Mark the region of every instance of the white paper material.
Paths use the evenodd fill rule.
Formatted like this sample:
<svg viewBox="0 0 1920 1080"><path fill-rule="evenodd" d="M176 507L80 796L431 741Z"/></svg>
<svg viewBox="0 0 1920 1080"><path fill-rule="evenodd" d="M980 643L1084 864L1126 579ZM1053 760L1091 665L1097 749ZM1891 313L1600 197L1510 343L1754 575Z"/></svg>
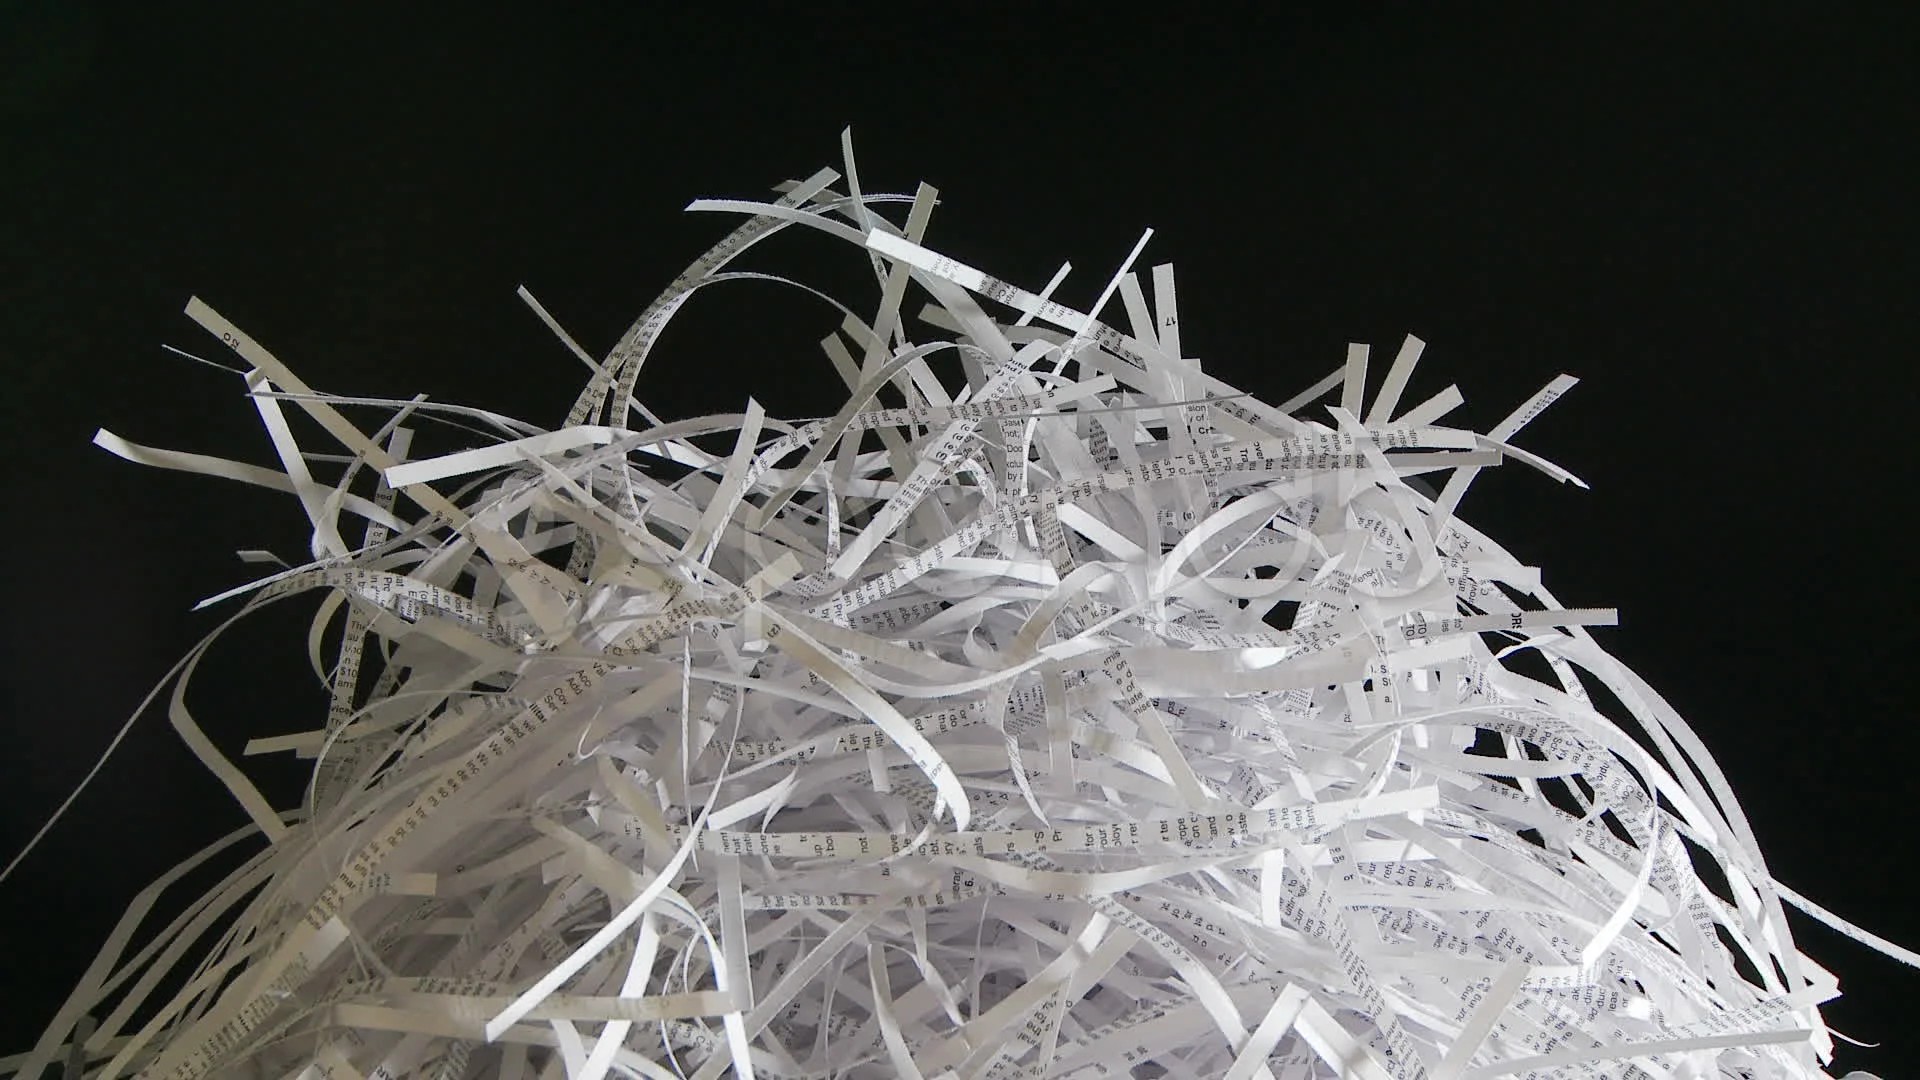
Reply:
<svg viewBox="0 0 1920 1080"><path fill-rule="evenodd" d="M671 284L600 363L521 293L593 375L558 428L460 410L495 440L434 459L407 460L409 431L451 413L424 403L328 397L198 299L188 313L237 352L280 460L265 466L148 449L102 431L96 442L125 459L288 491L313 528L310 553L241 552L277 571L214 599L245 614L272 602L318 603L309 650L332 701L325 718L263 716L249 751L312 758L315 782L302 807L273 808L192 721L186 683L209 638L170 679L173 723L252 817L253 857L136 949L134 931L160 894L143 893L37 1046L5 1063L29 1075L58 1060L89 1080L627 1077L1383 1077L1821 1077L1832 1046L1818 1009L1838 983L1794 946L1784 902L1910 963L1919 959L1776 884L1702 741L1586 629L1616 622L1611 608L1561 606L1531 569L1455 515L1474 473L1511 460L1563 482L1577 479L1511 441L1575 380L1560 377L1489 433L1441 426L1459 391L1400 407L1424 343L1409 336L1368 401L1366 345L1306 367L1307 393L1270 406L1183 356L1172 267L1151 269L1151 299L1126 261L1090 313L1016 286L925 247L934 194L871 195L823 170L770 203L697 202L747 219ZM667 318L751 247L797 225L861 246L876 267L876 306L850 315L822 346L851 393L834 417L778 419L743 394L740 413L663 423L635 397L638 374ZM1523 649L1547 658L1556 682L1543 685L1501 663ZM1655 753L1595 707L1600 686L1623 704ZM335 444L300 447L285 412L314 418ZM162 1002L153 987L192 956L185 991ZM1704 884L1696 857L1731 883L1725 899Z"/></svg>

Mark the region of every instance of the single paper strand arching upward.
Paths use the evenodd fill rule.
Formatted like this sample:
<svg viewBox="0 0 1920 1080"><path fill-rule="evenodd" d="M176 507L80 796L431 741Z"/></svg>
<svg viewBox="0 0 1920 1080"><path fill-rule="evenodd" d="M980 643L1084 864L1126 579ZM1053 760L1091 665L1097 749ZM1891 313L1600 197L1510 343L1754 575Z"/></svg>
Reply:
<svg viewBox="0 0 1920 1080"><path fill-rule="evenodd" d="M1458 516L1472 476L1495 465L1539 472L1543 500L1575 476L1514 442L1575 380L1555 378L1488 433L1442 425L1461 394L1406 395L1426 343L1409 335L1368 399L1369 347L1301 360L1295 386L1235 388L1188 354L1170 265L1135 272L1144 236L1083 313L1057 298L1067 271L1032 289L938 253L932 188L904 197L861 189L847 140L842 166L781 187L779 200L695 202L746 219L663 290L604 360L594 360L525 289L520 296L591 373L576 406L554 428L453 406L326 395L200 300L187 313L236 352L278 460L247 464L96 437L121 458L286 491L312 531L307 553L241 551L256 579L216 596L237 623L268 603L315 607L309 646L331 705L318 717L258 707L246 754L290 753L313 762L313 785L299 807L275 808L194 723L186 680L219 631L167 678L173 722L251 816L249 860L200 897L174 897L179 873L141 895L37 1044L0 1067L27 1077L62 1061L76 1080L722 1077L1116 1078L1820 1077L1833 1045L1819 1010L1839 981L1795 946L1785 904L1913 965L1920 959L1776 883L1706 743L1589 632L1618 621L1610 607L1561 605L1531 568ZM779 388L742 388L738 413L658 421L646 382L683 377L653 345L691 295L726 304L736 261L793 226L834 236L874 268L875 297L842 307L838 326L796 327L793 359L849 391L833 417L780 417L763 405ZM491 441L410 460L412 431L452 417ZM134 933L165 895L179 915L156 933ZM314 419L331 443L300 446L292 411ZM1548 683L1505 663L1522 650L1547 660Z"/></svg>

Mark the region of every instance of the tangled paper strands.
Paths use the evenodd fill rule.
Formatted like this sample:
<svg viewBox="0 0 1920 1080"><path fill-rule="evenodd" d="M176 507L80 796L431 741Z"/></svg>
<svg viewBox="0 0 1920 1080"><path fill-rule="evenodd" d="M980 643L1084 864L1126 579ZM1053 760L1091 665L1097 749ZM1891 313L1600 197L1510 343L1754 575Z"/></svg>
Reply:
<svg viewBox="0 0 1920 1080"><path fill-rule="evenodd" d="M781 186L777 203L695 202L747 220L672 283L611 352L557 430L473 409L323 395L199 300L186 313L238 353L281 470L96 439L122 458L291 491L311 519L313 559L214 599L315 604L311 657L333 697L323 728L264 732L248 753L291 752L315 761L303 806L276 810L194 725L183 692L205 642L171 682L170 719L253 819L203 858L264 833L267 843L136 950L132 931L178 872L143 894L17 1073L271 1080L984 1077L1367 1078L1822 1076L1833 1046L1818 1010L1837 980L1795 948L1782 905L1790 903L1911 963L1915 956L1830 916L1771 878L1739 805L1693 730L1587 633L1614 612L1560 607L1539 576L1453 513L1478 470L1510 461L1574 480L1510 440L1575 381L1558 377L1487 434L1440 426L1461 395L1401 401L1422 344L1410 337L1367 402L1367 349L1278 407L1224 384L1182 354L1170 267L1139 283L1128 261L1092 310L1118 299L1125 321L1102 322L920 246L935 195L866 196L847 167ZM663 423L631 396L651 346L677 308L754 246L796 226L845 239L871 261L881 299L822 343L849 396L834 417L781 422L748 400L743 413ZM409 426L435 419L487 428L494 441L463 453L409 461ZM287 412L302 410L340 443L324 455L295 445ZM176 967L185 988L163 1003L148 997Z"/></svg>

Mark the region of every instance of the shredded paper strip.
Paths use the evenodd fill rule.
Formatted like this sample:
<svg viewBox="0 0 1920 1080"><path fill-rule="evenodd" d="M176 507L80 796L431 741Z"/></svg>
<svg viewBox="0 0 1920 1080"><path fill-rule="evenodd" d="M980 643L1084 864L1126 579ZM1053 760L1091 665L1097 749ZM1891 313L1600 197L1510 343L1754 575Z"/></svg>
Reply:
<svg viewBox="0 0 1920 1080"><path fill-rule="evenodd" d="M211 635L164 686L170 721L252 819L194 862L226 855L233 871L200 898L162 902L187 865L139 896L36 1047L4 1066L29 1078L63 1062L73 1079L242 1077L272 1080L743 1078L1381 1078L1822 1076L1833 1046L1819 1010L1838 982L1795 947L1783 908L1792 905L1911 963L1915 956L1831 916L1773 879L1737 801L1696 733L1588 633L1615 612L1562 606L1528 567L1454 513L1478 470L1505 465L1579 483L1512 440L1576 381L1558 377L1484 434L1442 424L1462 395L1402 400L1423 343L1408 337L1369 401L1365 346L1277 406L1220 381L1183 353L1171 267L1133 272L1144 238L1087 315L1033 292L923 247L936 192L863 194L848 150L843 169L780 185L777 202L696 201L745 220L663 291L604 360L594 360L523 294L593 373L571 413L553 430L482 410L324 394L198 299L186 313L235 352L279 461L271 467L148 448L102 430L97 444L131 461L270 487L296 496L313 530L310 562L241 552L271 574L209 601L246 615L271 603L313 606L309 659L332 695L324 724L271 714L246 752L312 759L302 804L276 808L195 724L185 689ZM742 277L738 257L794 228L840 237L872 265L878 300L850 309L809 366L848 389L834 416L782 421L747 399L739 413L664 422L633 397L660 330L697 288ZM485 436L466 452L413 459L411 433L444 422ZM316 420L337 445L298 446L293 412ZM177 910L160 933L134 934L149 912Z"/></svg>

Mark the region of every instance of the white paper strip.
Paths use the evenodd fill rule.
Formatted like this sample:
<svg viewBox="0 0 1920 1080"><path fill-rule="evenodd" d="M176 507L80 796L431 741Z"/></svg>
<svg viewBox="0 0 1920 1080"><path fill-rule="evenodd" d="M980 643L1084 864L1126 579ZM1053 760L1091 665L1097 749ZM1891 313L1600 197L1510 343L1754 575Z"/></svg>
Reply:
<svg viewBox="0 0 1920 1080"><path fill-rule="evenodd" d="M312 530L311 557L245 550L283 569L220 600L241 608L319 601L310 643L331 701L326 717L261 714L249 753L294 752L316 763L306 811L282 815L194 726L183 671L169 696L175 725L256 822L258 853L136 948L133 930L158 897L144 894L32 1052L5 1061L24 1076L63 1060L85 1078L243 1076L306 1080L629 1077L1158 1077L1820 1077L1832 1045L1818 1010L1837 982L1795 947L1783 902L1911 964L1914 954L1848 924L1770 878L1736 802L1695 734L1591 636L1615 611L1561 606L1531 569L1455 515L1473 474L1503 461L1574 479L1511 440L1574 382L1558 378L1489 433L1437 426L1461 398L1454 388L1400 411L1423 341L1408 337L1371 402L1364 344L1301 367L1306 392L1273 407L1183 357L1172 267L1153 267L1151 301L1125 258L1090 313L1009 283L925 246L933 198L868 195L822 171L770 203L696 202L749 219L677 278L601 363L527 302L592 371L586 392L556 429L467 410L492 443L406 462L407 428L445 413L321 394L202 302L188 313L240 354L279 461L257 466L97 439L122 458L288 491ZM840 238L875 260L878 302L842 322L824 346L850 393L835 417L778 420L742 389L740 413L661 423L634 397L641 365L671 314L745 252L794 224ZM286 410L307 411L336 445L298 447ZM1650 737L1652 752L1593 703L1602 686ZM1539 683L1502 663L1522 649L1546 658L1555 682ZM922 324L905 319L910 287L934 302ZM1116 292L1132 333L1099 321ZM365 432L340 407L394 415ZM178 968L186 989L163 1001L154 988ZM1405 479L1447 473L1437 498Z"/></svg>

